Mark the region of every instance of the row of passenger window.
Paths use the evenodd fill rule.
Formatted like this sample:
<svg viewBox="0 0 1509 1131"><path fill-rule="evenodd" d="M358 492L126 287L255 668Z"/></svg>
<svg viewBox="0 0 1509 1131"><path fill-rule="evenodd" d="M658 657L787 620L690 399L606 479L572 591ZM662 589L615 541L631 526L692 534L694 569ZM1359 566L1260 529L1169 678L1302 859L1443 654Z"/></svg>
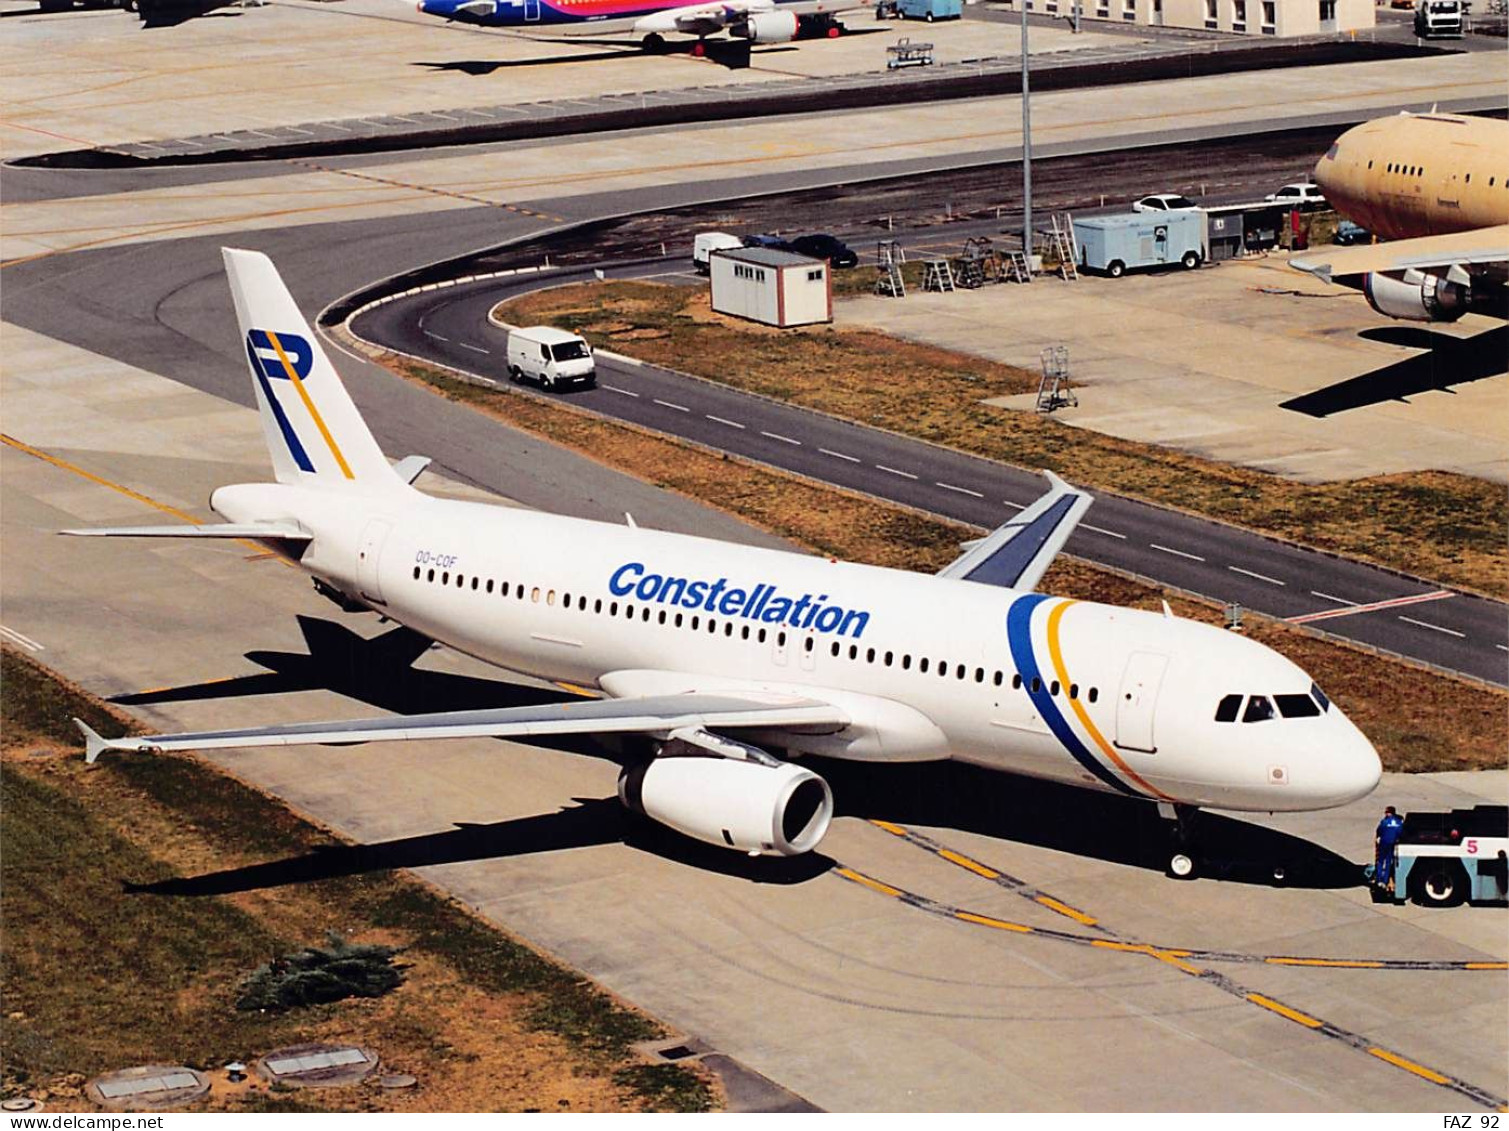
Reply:
<svg viewBox="0 0 1509 1131"><path fill-rule="evenodd" d="M568 593L557 594L557 590L485 579L415 566L412 577L418 581L491 594L539 603L585 612L589 606L589 598ZM973 682L1001 687L1005 682L1006 672L958 664L921 657L915 661L915 671L925 675L933 671L940 677L966 681L973 673ZM848 645L846 653L841 641L831 643L831 656L888 667L899 666L902 671L914 670L913 654ZM656 620L661 625L701 631L704 617L640 605L638 616L645 623ZM737 631L739 639L764 644L769 638L769 630L747 624L736 626L732 620L723 620L722 635L732 639ZM634 604L595 599L590 602L594 614L636 618ZM1046 683L1049 694L1056 697L1065 691L1059 680ZM1043 691L1044 683L1038 676L1025 683L1032 693ZM718 635L718 618L708 617L704 620L708 634ZM815 638L809 634L803 638L802 649L810 654L815 648ZM784 630L775 631L775 646L786 647L788 633ZM1067 687L1068 699L1079 700L1081 688L1076 682ZM1022 690L1025 681L1019 673L1011 674L1011 688ZM1086 697L1089 703L1098 702L1098 687L1090 687Z"/></svg>
<svg viewBox="0 0 1509 1131"><path fill-rule="evenodd" d="M1385 172L1421 177L1425 175L1426 169L1421 166L1406 165L1402 163L1387 163ZM1495 187L1497 183L1497 176L1490 176L1488 183L1489 187ZM1464 175L1464 184L1470 184L1472 175L1468 173ZM1509 188L1509 177L1505 177L1504 187ZM1368 164L1369 169L1373 168L1374 163L1371 159Z"/></svg>
<svg viewBox="0 0 1509 1131"><path fill-rule="evenodd" d="M1330 708L1329 700L1317 685L1312 684L1310 694L1290 693L1270 696L1231 694L1222 697L1216 708L1215 721L1225 723L1236 722L1239 716L1242 723L1264 722L1279 716L1286 719L1317 717Z"/></svg>

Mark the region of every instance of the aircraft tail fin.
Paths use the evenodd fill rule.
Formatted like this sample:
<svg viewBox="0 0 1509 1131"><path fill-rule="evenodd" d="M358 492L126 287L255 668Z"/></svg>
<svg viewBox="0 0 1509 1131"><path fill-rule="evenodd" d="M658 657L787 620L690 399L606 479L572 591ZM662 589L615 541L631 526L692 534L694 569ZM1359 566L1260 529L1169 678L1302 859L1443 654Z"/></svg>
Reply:
<svg viewBox="0 0 1509 1131"><path fill-rule="evenodd" d="M371 491L397 488L403 484L383 454L321 346L270 259L259 252L224 247L223 256L274 471L278 481Z"/></svg>

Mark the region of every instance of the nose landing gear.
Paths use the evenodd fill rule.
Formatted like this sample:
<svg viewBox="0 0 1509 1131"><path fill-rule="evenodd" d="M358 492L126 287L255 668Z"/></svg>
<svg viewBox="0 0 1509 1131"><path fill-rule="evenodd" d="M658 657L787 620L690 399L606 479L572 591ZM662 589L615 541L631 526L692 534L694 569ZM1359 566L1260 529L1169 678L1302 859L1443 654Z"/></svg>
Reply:
<svg viewBox="0 0 1509 1131"><path fill-rule="evenodd" d="M1159 802L1158 807L1160 815L1170 824L1170 853L1165 873L1174 879L1187 880L1195 878L1202 869L1204 861L1199 848L1197 822L1199 811L1195 806Z"/></svg>

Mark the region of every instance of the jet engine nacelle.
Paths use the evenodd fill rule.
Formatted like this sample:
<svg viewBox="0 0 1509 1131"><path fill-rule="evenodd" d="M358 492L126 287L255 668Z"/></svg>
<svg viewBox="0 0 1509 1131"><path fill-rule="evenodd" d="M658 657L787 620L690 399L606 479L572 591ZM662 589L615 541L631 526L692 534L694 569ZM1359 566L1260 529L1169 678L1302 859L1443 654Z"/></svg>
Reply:
<svg viewBox="0 0 1509 1131"><path fill-rule="evenodd" d="M752 12L747 18L740 32L751 44L760 43L783 43L795 39L798 29L798 17L793 13L788 11Z"/></svg>
<svg viewBox="0 0 1509 1131"><path fill-rule="evenodd" d="M619 798L626 807L701 842L757 854L794 856L812 850L825 835L833 814L832 790L820 776L793 764L737 760L713 756L660 756L621 773L618 785Z"/></svg>
<svg viewBox="0 0 1509 1131"><path fill-rule="evenodd" d="M1375 311L1395 319L1431 322L1453 322L1469 310L1471 294L1468 288L1445 278L1410 269L1400 279L1374 272L1366 277L1364 289L1367 300Z"/></svg>

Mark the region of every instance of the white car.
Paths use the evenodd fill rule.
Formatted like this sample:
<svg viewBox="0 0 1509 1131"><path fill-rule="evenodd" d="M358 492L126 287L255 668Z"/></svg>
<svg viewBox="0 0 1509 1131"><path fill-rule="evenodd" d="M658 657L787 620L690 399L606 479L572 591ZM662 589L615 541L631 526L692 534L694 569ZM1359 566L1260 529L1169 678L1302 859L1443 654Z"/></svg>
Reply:
<svg viewBox="0 0 1509 1131"><path fill-rule="evenodd" d="M1177 194L1164 193L1147 196L1134 202L1131 207L1135 212L1193 210L1199 207L1187 197Z"/></svg>
<svg viewBox="0 0 1509 1131"><path fill-rule="evenodd" d="M1325 204L1325 197L1317 184L1306 182L1285 185L1276 192L1267 195L1265 199L1271 202L1302 205L1307 204Z"/></svg>

